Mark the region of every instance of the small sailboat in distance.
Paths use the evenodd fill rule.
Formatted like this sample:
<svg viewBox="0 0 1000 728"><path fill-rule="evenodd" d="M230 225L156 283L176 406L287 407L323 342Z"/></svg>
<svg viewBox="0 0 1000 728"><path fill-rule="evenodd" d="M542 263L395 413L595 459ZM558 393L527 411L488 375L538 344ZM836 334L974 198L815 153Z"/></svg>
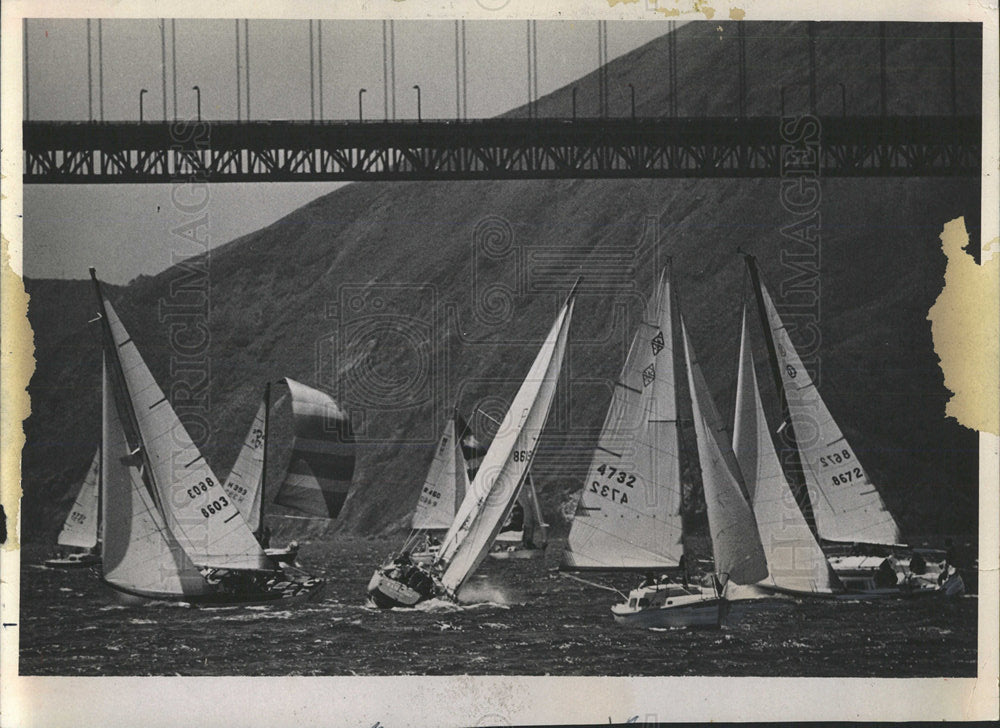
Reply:
<svg viewBox="0 0 1000 728"><path fill-rule="evenodd" d="M434 561L440 550L441 539L450 526L470 485L470 479L475 473L466 460L464 453L466 448L459 433L465 434L468 426L456 409L448 420L440 437L411 521L411 532L404 545L402 550L408 552L415 563L429 564Z"/></svg>
<svg viewBox="0 0 1000 728"><path fill-rule="evenodd" d="M459 590L483 560L519 494L535 454L538 439L544 427L554 396L565 352L578 280L561 310L511 404L455 516L433 563L428 566L414 564L406 552L379 567L373 575L367 587L368 598L379 608L410 607L435 596L457 601Z"/></svg>
<svg viewBox="0 0 1000 728"><path fill-rule="evenodd" d="M70 551L44 561L46 567L70 569L86 567L100 563L100 555L98 551L99 539L99 487L101 454L98 448L83 480L80 485L79 491L59 533L57 540L59 546L78 550Z"/></svg>
<svg viewBox="0 0 1000 728"><path fill-rule="evenodd" d="M104 359L102 393L101 503L103 531L101 580L123 601L173 600L206 606L289 603L319 597L324 582L297 570L277 569L261 548L243 517L225 492L145 364L136 346L110 302L104 297L95 270L90 269L100 310Z"/></svg>
<svg viewBox="0 0 1000 728"><path fill-rule="evenodd" d="M531 472L529 470L519 497L514 505L510 516L495 540L492 548L489 553L490 558L500 560L527 560L543 558L548 540L548 525L544 520L541 505Z"/></svg>
<svg viewBox="0 0 1000 728"><path fill-rule="evenodd" d="M720 626L728 612L726 583L751 584L767 576L767 569L756 526L742 491L742 478L681 320L684 354L714 560L714 572L711 587L689 583L681 513L681 450L678 425L678 390L674 359L673 299L669 265L665 269L636 332L617 383L573 522L561 568L565 571L644 571L647 578L611 611L616 623L642 627Z"/></svg>

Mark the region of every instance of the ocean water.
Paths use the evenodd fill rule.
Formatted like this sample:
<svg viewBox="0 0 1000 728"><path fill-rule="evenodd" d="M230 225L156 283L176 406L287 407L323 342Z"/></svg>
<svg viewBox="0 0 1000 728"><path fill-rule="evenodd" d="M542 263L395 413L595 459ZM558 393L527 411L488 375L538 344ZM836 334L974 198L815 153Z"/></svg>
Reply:
<svg viewBox="0 0 1000 728"><path fill-rule="evenodd" d="M976 676L977 600L974 596L950 600L936 597L869 602L773 599L756 601L739 621L714 630L638 630L615 625L609 610L617 596L556 573L563 542L551 543L544 561L503 562L487 560L463 592L464 606L434 601L412 610L378 610L365 606L365 587L377 563L398 544L391 541L340 538L333 541L302 543L301 566L328 579L324 600L296 607L200 609L169 603L152 603L137 607L121 607L89 571L58 571L39 566L53 549L30 544L22 552L19 672L24 675L380 675L409 674L800 676L856 676L899 677ZM635 577L592 578L628 590Z"/></svg>

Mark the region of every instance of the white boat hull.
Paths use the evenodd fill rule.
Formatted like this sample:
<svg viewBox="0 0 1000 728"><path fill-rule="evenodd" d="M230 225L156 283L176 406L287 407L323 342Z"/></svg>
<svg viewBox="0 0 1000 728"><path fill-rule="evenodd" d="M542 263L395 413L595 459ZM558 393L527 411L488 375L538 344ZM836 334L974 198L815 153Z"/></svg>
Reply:
<svg viewBox="0 0 1000 728"><path fill-rule="evenodd" d="M631 591L627 602L614 605L611 610L615 622L622 625L646 628L720 627L729 613L729 602L716 594L714 590L697 587L683 587L669 582L636 588Z"/></svg>
<svg viewBox="0 0 1000 728"><path fill-rule="evenodd" d="M87 552L76 552L63 557L52 558L45 561L43 565L48 568L67 569L79 569L92 566L96 566L101 564L101 555Z"/></svg>
<svg viewBox="0 0 1000 728"><path fill-rule="evenodd" d="M517 546L501 548L489 552L488 557L499 560L532 560L544 558L545 552L545 548L521 548Z"/></svg>
<svg viewBox="0 0 1000 728"><path fill-rule="evenodd" d="M724 598L695 596L685 603L676 603L659 607L629 608L627 604L616 605L611 608L615 622L627 626L646 628L679 628L702 627L716 628L721 626L726 617L728 604Z"/></svg>

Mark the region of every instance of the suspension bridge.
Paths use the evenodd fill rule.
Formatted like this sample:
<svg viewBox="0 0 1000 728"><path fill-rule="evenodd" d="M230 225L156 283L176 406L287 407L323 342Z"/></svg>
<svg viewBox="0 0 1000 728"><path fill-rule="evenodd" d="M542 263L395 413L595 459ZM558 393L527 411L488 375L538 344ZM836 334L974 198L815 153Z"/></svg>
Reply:
<svg viewBox="0 0 1000 728"><path fill-rule="evenodd" d="M637 116L633 86L630 116L610 116L606 21L597 21L598 109L594 117L578 114L575 90L566 116L539 116L537 29L534 21L525 21L527 101L521 118L469 119L467 112L467 62L465 21L455 21L455 119L422 119L418 85L416 119L396 119L395 36L393 21L383 21L383 119L364 119L364 89L358 89L358 120L324 119L322 23L309 20L310 84L310 119L298 121L251 119L249 21L235 21L236 120L201 120L199 87L196 118L177 119L175 26L161 21L162 119L144 119L143 90L139 95L139 120L104 120L102 28L97 20L97 89L91 73L94 32L88 20L88 121L31 120L28 83L25 92L26 119L23 124L24 182L31 184L170 183L189 179L210 182L537 179L572 178L732 178L777 177L788 172L790 159L801 165L803 150L809 153L812 172L833 177L980 176L981 118L956 113L955 36L951 37L951 113L934 116L894 116L887 113L886 26L879 24L880 115L849 116L844 101L840 115L817 115L816 32L808 23L810 48L808 76L810 135L791 144L787 130L795 118L781 110L772 116L748 116L744 23L738 23L739 55L736 112L728 117L682 117L677 114L678 83L675 32L667 34L669 107L661 118ZM174 119L168 119L167 68L173 69ZM26 64L29 39L25 25Z"/></svg>

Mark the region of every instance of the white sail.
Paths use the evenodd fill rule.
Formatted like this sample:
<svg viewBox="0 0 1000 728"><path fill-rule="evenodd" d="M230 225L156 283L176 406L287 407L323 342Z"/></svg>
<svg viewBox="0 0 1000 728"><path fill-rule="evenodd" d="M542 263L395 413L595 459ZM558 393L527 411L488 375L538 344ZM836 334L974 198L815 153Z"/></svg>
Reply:
<svg viewBox="0 0 1000 728"><path fill-rule="evenodd" d="M210 593L212 589L166 528L147 491L137 466L131 464L135 460L126 441L106 368L103 390L101 506L104 529L102 545L103 579L124 591L144 596L165 597Z"/></svg>
<svg viewBox="0 0 1000 728"><path fill-rule="evenodd" d="M264 468L264 452L267 440L266 423L267 403L262 401L249 430L243 445L224 485L225 490L240 511L249 527L255 532L260 524L263 498Z"/></svg>
<svg viewBox="0 0 1000 728"><path fill-rule="evenodd" d="M698 450L716 573L724 584L728 580L740 584L752 584L768 577L767 563L752 511L742 492L742 474L693 351L683 320L681 325Z"/></svg>
<svg viewBox="0 0 1000 728"><path fill-rule="evenodd" d="M95 454L72 507L57 538L57 543L62 546L90 549L96 546L98 539L98 491L101 457L99 448Z"/></svg>
<svg viewBox="0 0 1000 728"><path fill-rule="evenodd" d="M506 515L517 497L536 450L537 441L546 422L561 369L573 307L572 294L562 309L505 416L442 544L441 551L435 564L442 571L441 584L454 595L483 558L494 540Z"/></svg>
<svg viewBox="0 0 1000 728"><path fill-rule="evenodd" d="M466 466L457 437L454 417L450 416L440 439L423 486L412 521L412 529L434 529L447 530L451 525L462 496L463 498L469 483Z"/></svg>
<svg viewBox="0 0 1000 728"><path fill-rule="evenodd" d="M791 341L766 288L761 284L760 288L773 338L789 412L801 458L818 532L822 538L831 541L897 545L901 540L899 529L861 463L826 406Z"/></svg>
<svg viewBox="0 0 1000 728"><path fill-rule="evenodd" d="M126 388L125 396L130 398L142 447L151 472L147 474L156 492L156 497L170 532L194 563L200 566L236 569L268 569L269 562L236 506L224 491L220 482L206 462L143 361L136 347L110 303L105 299L104 309Z"/></svg>
<svg viewBox="0 0 1000 728"><path fill-rule="evenodd" d="M786 479L769 431L760 396L749 336L749 325L744 308L733 437L733 448L746 484L767 561L769 576L765 582L779 588L803 592L831 592L830 569L825 556L805 520Z"/></svg>
<svg viewBox="0 0 1000 728"><path fill-rule="evenodd" d="M626 569L649 570L677 567L682 556L681 489L670 287L669 277L665 269L656 292L651 298L622 368L574 517L562 563L562 568L608 570Z"/></svg>

